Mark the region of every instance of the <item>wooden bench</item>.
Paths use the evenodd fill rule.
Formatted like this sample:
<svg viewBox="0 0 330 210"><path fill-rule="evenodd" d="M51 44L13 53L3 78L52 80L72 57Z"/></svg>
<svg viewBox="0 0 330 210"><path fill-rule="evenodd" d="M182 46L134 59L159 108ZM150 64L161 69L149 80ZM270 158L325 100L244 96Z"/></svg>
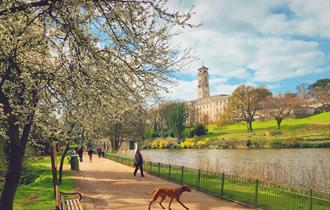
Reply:
<svg viewBox="0 0 330 210"><path fill-rule="evenodd" d="M83 210L81 203L82 196L80 193L76 192L69 193L65 192L61 192L58 185L56 185L55 188L56 210Z"/></svg>

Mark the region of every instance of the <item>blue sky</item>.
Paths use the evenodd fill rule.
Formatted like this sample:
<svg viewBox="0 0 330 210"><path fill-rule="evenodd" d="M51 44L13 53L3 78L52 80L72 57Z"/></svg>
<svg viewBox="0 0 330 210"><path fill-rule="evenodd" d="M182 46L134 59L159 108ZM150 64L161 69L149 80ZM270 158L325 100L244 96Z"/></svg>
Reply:
<svg viewBox="0 0 330 210"><path fill-rule="evenodd" d="M193 6L196 13L192 19L192 23L202 23L202 26L196 29L184 29L181 35L173 40L173 44L188 48L192 47L195 55L198 59L187 66L186 70L175 74L177 84L170 87L170 94L162 94L169 99L191 100L196 98L197 78L197 69L203 64L209 68L211 94L230 94L239 84L245 84L257 86L266 85L275 93L294 91L298 85L303 83L310 84L321 78L330 78L330 0L316 0L310 1L300 0L192 0L176 1L172 0L170 4L170 8L178 8L186 10Z"/></svg>

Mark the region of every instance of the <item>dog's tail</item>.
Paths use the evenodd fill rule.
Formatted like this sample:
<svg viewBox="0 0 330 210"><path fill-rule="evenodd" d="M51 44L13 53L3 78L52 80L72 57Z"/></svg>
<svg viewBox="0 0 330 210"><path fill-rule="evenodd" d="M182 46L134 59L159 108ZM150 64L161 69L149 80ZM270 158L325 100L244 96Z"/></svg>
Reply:
<svg viewBox="0 0 330 210"><path fill-rule="evenodd" d="M154 192L149 193L145 192L145 195L153 195L154 194L156 190L152 191Z"/></svg>

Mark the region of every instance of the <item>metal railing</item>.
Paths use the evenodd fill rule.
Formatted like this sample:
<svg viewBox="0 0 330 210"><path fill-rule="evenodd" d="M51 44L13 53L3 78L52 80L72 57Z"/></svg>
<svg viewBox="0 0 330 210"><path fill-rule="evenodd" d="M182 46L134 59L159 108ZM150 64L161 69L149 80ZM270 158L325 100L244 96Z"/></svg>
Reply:
<svg viewBox="0 0 330 210"><path fill-rule="evenodd" d="M278 186L278 185L264 183L258 180L252 180L223 173L216 173L207 171L199 170L168 164L149 162L144 162L143 167L149 174L174 182L188 185L197 190L216 196L226 199L238 202L250 207L267 210L330 210L330 194L318 194L311 191L304 191L296 189ZM107 158L129 166L133 166L134 160L130 158L111 154L107 154Z"/></svg>

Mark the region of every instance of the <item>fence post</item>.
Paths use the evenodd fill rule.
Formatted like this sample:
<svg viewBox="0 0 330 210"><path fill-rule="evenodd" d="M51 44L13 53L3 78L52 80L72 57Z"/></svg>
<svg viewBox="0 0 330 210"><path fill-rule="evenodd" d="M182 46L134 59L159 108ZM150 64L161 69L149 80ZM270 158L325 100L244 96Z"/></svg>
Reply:
<svg viewBox="0 0 330 210"><path fill-rule="evenodd" d="M184 166L182 166L181 169L181 184L183 184L183 178Z"/></svg>
<svg viewBox="0 0 330 210"><path fill-rule="evenodd" d="M171 164L169 164L169 172L168 177L170 180L171 176Z"/></svg>
<svg viewBox="0 0 330 210"><path fill-rule="evenodd" d="M224 181L225 175L226 174L222 173L221 178L221 186L220 195L223 196L224 188Z"/></svg>
<svg viewBox="0 0 330 210"><path fill-rule="evenodd" d="M159 161L158 166L158 175L160 178L160 165L161 163Z"/></svg>
<svg viewBox="0 0 330 210"><path fill-rule="evenodd" d="M256 182L255 191L255 206L257 209L258 205L258 195L259 185L259 181L257 178Z"/></svg>
<svg viewBox="0 0 330 210"><path fill-rule="evenodd" d="M199 191L200 187L200 182L201 174L201 170L198 170L198 179L197 188Z"/></svg>
<svg viewBox="0 0 330 210"><path fill-rule="evenodd" d="M309 210L312 210L313 208L313 199L312 195L313 197L312 190L309 191L310 199Z"/></svg>

